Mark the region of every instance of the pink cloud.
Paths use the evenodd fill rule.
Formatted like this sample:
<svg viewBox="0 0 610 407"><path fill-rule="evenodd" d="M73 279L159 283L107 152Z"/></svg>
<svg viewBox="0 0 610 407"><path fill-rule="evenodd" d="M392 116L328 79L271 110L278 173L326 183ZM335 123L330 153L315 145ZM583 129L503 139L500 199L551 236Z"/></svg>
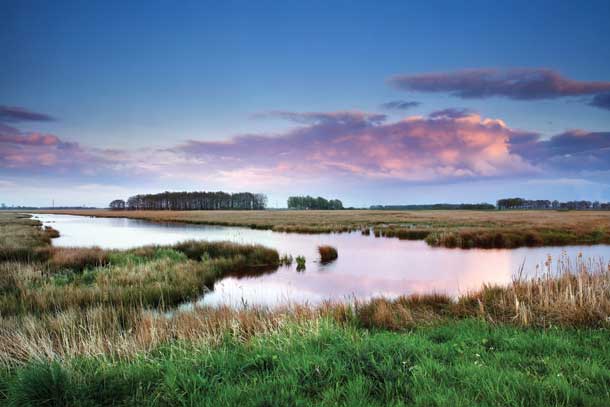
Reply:
<svg viewBox="0 0 610 407"><path fill-rule="evenodd" d="M168 149L145 148L132 150L118 149L97 149L62 140L55 135L9 131L0 132L0 175L18 175L71 177L91 183L149 181L171 185L175 182L219 188L226 186L245 188L255 186L258 190L316 182L392 182L432 184L438 182L461 181L520 176L528 174L573 174L583 170L594 171L610 171L610 133L567 132L545 140L538 134L514 130L500 119L485 118L474 112L462 109L444 109L425 117L413 116L394 122L386 122L385 116L360 112L297 113L291 112L266 112L301 124L280 134L259 134L238 136L224 141L208 141L192 140Z"/></svg>
<svg viewBox="0 0 610 407"><path fill-rule="evenodd" d="M464 113L460 115L436 115L432 118L412 117L398 122L385 124L361 119L367 115L354 111L351 117L342 111L340 118L333 121L334 116L329 114L321 121L292 130L280 136L240 136L223 143L192 141L176 149L186 155L205 158L220 157L238 167L247 164L282 168L282 173L293 177L328 176L356 176L371 179L394 179L408 181L430 181L455 178L500 176L532 171L533 167L517 155L511 153L508 141L514 132L500 120L485 119L473 113Z"/></svg>

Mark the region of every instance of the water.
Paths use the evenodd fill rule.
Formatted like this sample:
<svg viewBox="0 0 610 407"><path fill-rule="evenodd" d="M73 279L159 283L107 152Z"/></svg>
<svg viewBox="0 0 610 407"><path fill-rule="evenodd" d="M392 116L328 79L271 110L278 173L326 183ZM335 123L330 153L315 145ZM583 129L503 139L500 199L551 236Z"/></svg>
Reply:
<svg viewBox="0 0 610 407"><path fill-rule="evenodd" d="M256 243L277 249L280 254L303 255L307 259L305 272L296 272L296 265L281 267L274 272L255 277L228 277L216 283L213 291L202 296L200 303L209 305L228 304L272 305L285 302L314 304L324 300L367 299L376 296L396 297L403 294L436 292L454 295L479 288L485 283L507 284L523 263L526 271L531 273L551 255L555 259L565 252L569 256L574 257L581 253L586 257L610 259L610 245L499 249L460 249L432 248L422 241L410 241L362 235L358 232L339 234L291 234L237 227L160 223L120 218L97 218L80 216L36 214L36 218L60 231L62 237L52 240L55 246L99 246L105 248L128 248L151 244L170 244L189 239L216 241L227 240L239 243ZM317 246L326 243L337 248L340 257L334 262L325 265L318 262Z"/></svg>

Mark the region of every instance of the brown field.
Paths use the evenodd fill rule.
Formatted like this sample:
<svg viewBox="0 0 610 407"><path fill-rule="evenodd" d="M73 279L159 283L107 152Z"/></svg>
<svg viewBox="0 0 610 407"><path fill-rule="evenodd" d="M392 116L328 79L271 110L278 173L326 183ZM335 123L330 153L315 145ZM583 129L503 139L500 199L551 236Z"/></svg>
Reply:
<svg viewBox="0 0 610 407"><path fill-rule="evenodd" d="M437 246L468 248L472 247L493 248L530 246L610 243L610 211L394 211L360 210L326 211L147 211L74 210L39 211L41 213L67 214L104 217L123 217L161 222L177 222L234 226L240 226L284 232L303 233L322 233L355 231L360 230L368 234L371 227L377 236L397 237L403 239L425 239L430 245Z"/></svg>

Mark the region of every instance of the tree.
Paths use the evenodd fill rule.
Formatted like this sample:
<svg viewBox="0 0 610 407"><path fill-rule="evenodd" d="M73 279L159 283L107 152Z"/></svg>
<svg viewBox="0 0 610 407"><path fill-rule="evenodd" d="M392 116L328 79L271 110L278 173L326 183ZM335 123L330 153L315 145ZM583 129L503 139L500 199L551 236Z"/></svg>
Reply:
<svg viewBox="0 0 610 407"><path fill-rule="evenodd" d="M334 210L343 209L343 205L341 201L337 199L330 200L330 201L322 197L315 198L310 196L292 196L288 198L287 205L289 209L307 210L311 209L316 210Z"/></svg>
<svg viewBox="0 0 610 407"><path fill-rule="evenodd" d="M109 204L109 208L112 210L124 210L126 206L125 200L117 199L115 200L114 200Z"/></svg>
<svg viewBox="0 0 610 407"><path fill-rule="evenodd" d="M220 191L216 192L208 192L204 191L194 192L171 192L167 191L162 193L143 195L137 195L130 197L127 201L127 208L133 210L223 210L233 209L242 210L261 210L266 208L267 202L267 197L263 194L255 194L247 192L233 193L233 194Z"/></svg>

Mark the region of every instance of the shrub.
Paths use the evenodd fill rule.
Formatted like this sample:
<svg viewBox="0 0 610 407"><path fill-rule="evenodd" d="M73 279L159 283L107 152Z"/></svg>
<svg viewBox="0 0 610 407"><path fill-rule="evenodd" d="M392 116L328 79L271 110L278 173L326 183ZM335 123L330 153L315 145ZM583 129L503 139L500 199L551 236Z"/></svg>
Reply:
<svg viewBox="0 0 610 407"><path fill-rule="evenodd" d="M324 263L330 262L336 260L338 256L338 252L337 251L334 247L326 245L323 245L318 247L318 251L320 255L321 262Z"/></svg>
<svg viewBox="0 0 610 407"><path fill-rule="evenodd" d="M304 256L297 256L295 260L296 260L297 266L297 271L300 271L305 270L306 266L306 260Z"/></svg>

